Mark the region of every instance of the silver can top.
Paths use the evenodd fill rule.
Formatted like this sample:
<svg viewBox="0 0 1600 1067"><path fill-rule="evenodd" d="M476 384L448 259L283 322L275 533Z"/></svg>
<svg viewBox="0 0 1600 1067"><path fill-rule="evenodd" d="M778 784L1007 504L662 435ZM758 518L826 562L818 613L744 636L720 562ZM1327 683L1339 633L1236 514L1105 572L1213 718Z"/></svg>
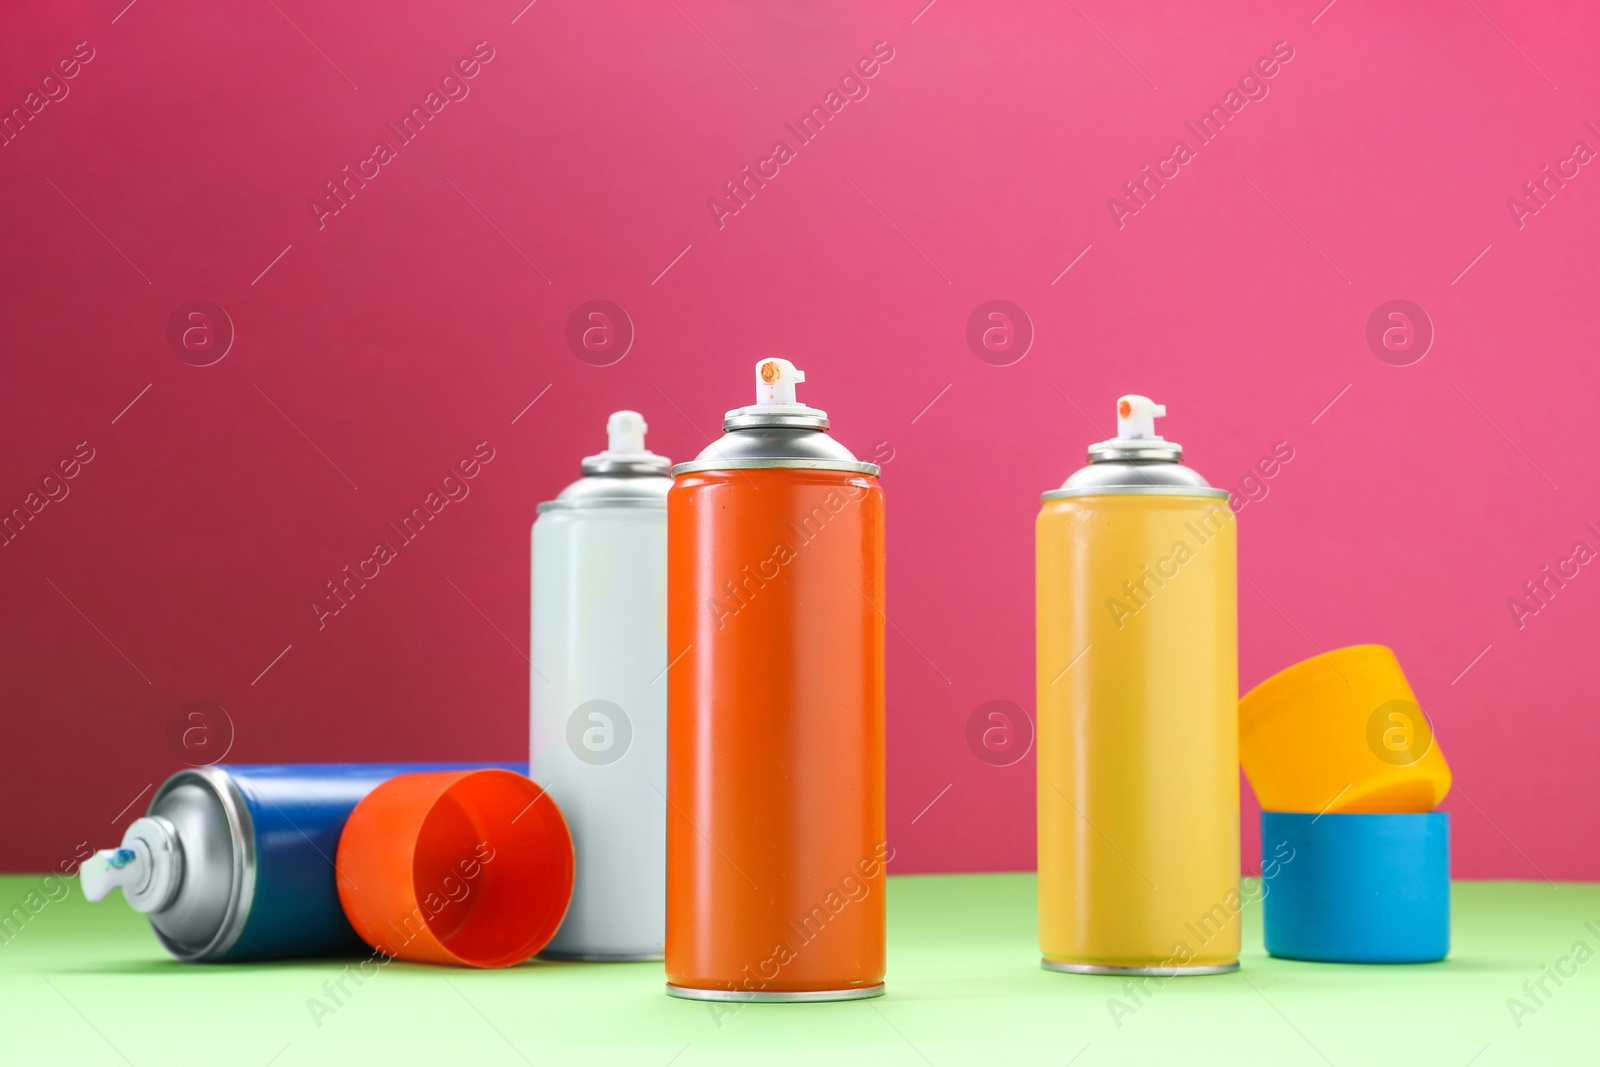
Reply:
<svg viewBox="0 0 1600 1067"><path fill-rule="evenodd" d="M1129 394L1118 399L1118 434L1113 438L1088 446L1088 465L1073 473L1061 487L1041 494L1044 501L1076 497L1111 495L1165 495L1227 499L1228 491L1212 487L1197 471L1183 464L1183 447L1154 433L1154 419L1166 415L1166 408L1141 395Z"/></svg>
<svg viewBox="0 0 1600 1067"><path fill-rule="evenodd" d="M666 495L671 485L669 458L647 451L644 439L648 427L640 413L626 410L612 413L608 420L608 448L601 453L583 458L581 466L582 478L566 487L555 500L539 503L537 515L552 510L570 510L591 507L665 507Z"/></svg>
<svg viewBox="0 0 1600 1067"><path fill-rule="evenodd" d="M805 380L805 374L784 358L769 358L756 363L756 403L728 411L723 422L724 436L710 444L692 461L672 467L674 476L697 471L784 468L844 471L877 477L881 471L878 465L861 462L843 445L828 434L829 422L826 412L797 402L795 386Z"/></svg>
<svg viewBox="0 0 1600 1067"><path fill-rule="evenodd" d="M212 767L179 771L157 789L146 815L131 823L119 848L98 851L81 865L79 873L86 899L98 901L120 886L130 906L147 915L159 940L174 956L186 961L210 960L228 951L238 939L248 917L256 880L253 824L238 787L224 769Z"/></svg>
<svg viewBox="0 0 1600 1067"><path fill-rule="evenodd" d="M208 960L229 950L242 932L254 893L255 872L254 835L249 813L230 776L216 767L181 771L169 778L151 799L150 814L166 820L174 829L185 872L169 905L148 915L159 940L177 957L184 960Z"/></svg>

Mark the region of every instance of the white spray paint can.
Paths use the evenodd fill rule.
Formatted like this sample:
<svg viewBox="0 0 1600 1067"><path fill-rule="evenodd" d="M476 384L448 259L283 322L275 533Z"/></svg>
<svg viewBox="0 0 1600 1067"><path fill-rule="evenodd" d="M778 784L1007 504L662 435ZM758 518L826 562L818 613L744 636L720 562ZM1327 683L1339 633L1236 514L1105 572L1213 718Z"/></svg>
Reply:
<svg viewBox="0 0 1600 1067"><path fill-rule="evenodd" d="M646 451L642 415L619 410L608 420L609 448L582 461L582 478L539 507L532 533L531 702L531 774L557 802L571 829L577 856L576 884L566 919L542 955L546 958L613 961L662 959L665 922L666 732L666 495L672 484L669 459Z"/></svg>

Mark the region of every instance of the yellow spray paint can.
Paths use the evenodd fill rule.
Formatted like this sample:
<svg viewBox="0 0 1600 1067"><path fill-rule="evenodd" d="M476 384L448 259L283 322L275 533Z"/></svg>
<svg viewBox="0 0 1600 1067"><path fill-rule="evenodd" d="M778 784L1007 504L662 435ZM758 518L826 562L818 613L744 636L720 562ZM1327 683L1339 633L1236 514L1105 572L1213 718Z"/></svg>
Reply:
<svg viewBox="0 0 1600 1067"><path fill-rule="evenodd" d="M1237 969L1240 940L1236 523L1225 493L1183 464L1181 447L1154 434L1154 418L1166 412L1144 396L1128 395L1118 401L1118 436L1089 447L1089 464L1044 496L1037 524L1038 891L1040 944L1045 968L1079 973L1177 975L1221 973Z"/></svg>

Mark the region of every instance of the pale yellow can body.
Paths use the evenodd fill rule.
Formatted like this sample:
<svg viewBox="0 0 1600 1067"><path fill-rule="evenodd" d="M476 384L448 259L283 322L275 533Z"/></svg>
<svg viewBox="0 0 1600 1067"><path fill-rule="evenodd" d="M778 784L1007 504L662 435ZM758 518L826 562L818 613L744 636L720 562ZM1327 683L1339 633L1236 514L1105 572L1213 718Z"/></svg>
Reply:
<svg viewBox="0 0 1600 1067"><path fill-rule="evenodd" d="M1085 972L1207 973L1236 967L1240 944L1237 626L1237 523L1221 491L1201 489L1192 494L1121 492L1047 499L1037 521L1037 787L1039 937L1046 967Z"/></svg>

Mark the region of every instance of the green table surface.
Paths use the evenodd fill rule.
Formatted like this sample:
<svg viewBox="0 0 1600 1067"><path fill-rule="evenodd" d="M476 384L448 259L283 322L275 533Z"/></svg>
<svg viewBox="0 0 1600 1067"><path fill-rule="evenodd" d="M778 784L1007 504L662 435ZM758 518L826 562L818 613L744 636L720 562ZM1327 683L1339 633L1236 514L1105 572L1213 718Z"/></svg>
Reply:
<svg viewBox="0 0 1600 1067"><path fill-rule="evenodd" d="M1600 1063L1600 901L1600 885L1458 881L1453 890L1453 952L1443 963L1402 966L1325 965L1272 959L1263 954L1259 904L1245 908L1243 968L1232 975L1170 979L1136 1005L1119 979L1048 973L1038 966L1033 874L896 876L890 879L888 995L874 1000L825 1004L706 1005L667 997L661 964L532 963L500 972L392 963L317 1018L310 1006L349 962L188 965L167 958L141 918L119 900L89 905L73 881L68 896L50 900L37 876L0 876L0 908L43 902L27 922L0 935L0 1064L267 1065L389 1063L516 1065L631 1063L654 1067L760 1063L985 1064L1420 1064ZM1543 979L1548 994L1530 998L1523 985Z"/></svg>

